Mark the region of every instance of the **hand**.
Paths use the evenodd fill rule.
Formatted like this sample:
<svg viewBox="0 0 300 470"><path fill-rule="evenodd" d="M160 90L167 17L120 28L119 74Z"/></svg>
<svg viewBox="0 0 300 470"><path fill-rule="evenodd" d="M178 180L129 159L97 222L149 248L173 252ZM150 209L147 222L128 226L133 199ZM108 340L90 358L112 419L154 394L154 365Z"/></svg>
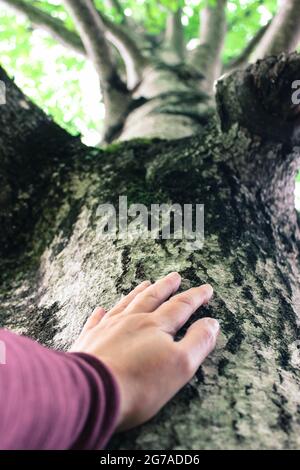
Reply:
<svg viewBox="0 0 300 470"><path fill-rule="evenodd" d="M188 329L184 337L180 341L174 342L174 335L200 306L208 302L213 293L212 287L208 284L193 288L179 294L173 295L179 288L181 281L179 273L172 273L152 284L148 281L143 282L106 314L104 308L97 308L87 322L80 336L72 348L72 351L82 352L94 355L108 366L119 384L121 397L121 407L118 430L124 430L140 424L149 419L189 381L209 353L213 350L219 330L219 322L210 318L205 318L195 321Z"/></svg>

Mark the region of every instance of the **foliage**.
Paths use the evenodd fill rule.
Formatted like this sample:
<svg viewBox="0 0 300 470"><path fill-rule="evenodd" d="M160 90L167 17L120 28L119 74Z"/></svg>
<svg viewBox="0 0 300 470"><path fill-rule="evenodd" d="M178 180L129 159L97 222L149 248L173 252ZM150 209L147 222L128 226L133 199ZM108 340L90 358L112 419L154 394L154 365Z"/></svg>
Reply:
<svg viewBox="0 0 300 470"><path fill-rule="evenodd" d="M4 8L0 12L0 39L2 52L1 57L1 64L10 75L14 77L17 85L47 113L53 116L54 120L64 127L74 135L79 133L83 135L87 143L96 144L100 141L101 125L104 111L99 88L98 78L91 65L83 58L62 46L41 30L32 31L30 23L24 18L16 15Z"/></svg>

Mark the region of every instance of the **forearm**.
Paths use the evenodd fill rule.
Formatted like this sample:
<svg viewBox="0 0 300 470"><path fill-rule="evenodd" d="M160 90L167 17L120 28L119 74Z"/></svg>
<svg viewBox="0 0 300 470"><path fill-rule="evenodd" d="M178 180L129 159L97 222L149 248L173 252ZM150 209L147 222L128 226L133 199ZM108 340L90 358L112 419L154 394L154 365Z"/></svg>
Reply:
<svg viewBox="0 0 300 470"><path fill-rule="evenodd" d="M4 330L0 330L0 340L4 343L6 351L6 364L0 364L0 376L1 380L0 395L0 449L94 449L104 447L115 429L119 405L119 391L114 379L108 369L94 357L86 354L57 352L43 347L27 338L21 337Z"/></svg>

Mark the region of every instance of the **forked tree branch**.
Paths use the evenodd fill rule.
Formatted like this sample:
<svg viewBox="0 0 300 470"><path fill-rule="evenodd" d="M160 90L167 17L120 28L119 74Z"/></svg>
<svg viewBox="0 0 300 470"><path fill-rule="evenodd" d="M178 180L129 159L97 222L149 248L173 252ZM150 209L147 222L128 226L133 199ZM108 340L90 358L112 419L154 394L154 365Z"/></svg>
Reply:
<svg viewBox="0 0 300 470"><path fill-rule="evenodd" d="M129 86L134 87L141 76L142 70L145 64L145 60L138 47L131 37L122 25L115 24L96 9L92 0L64 0L65 5L70 12L77 26L82 41L98 72L99 76L103 83L110 83L111 87L114 83L118 88L120 84L120 79L113 60L112 61L111 52L107 42L107 38L117 47L125 63L127 71Z"/></svg>
<svg viewBox="0 0 300 470"><path fill-rule="evenodd" d="M0 0L1 2L6 4L17 12L26 16L34 27L40 28L46 31L63 45L87 57L87 53L80 37L77 33L70 30L64 25L63 21L53 17L49 14L42 11L38 8L22 0ZM146 61L141 52L129 33L123 25L119 25L114 23L110 20L100 13L102 20L105 25L105 34L108 40L117 48L125 64L128 78L128 87L133 88L141 77L142 70L146 63Z"/></svg>
<svg viewBox="0 0 300 470"><path fill-rule="evenodd" d="M191 61L205 76L205 81L204 86L206 90L211 93L213 89L214 82L220 75L222 67L221 54L223 48L226 31L226 6L227 0L216 0L215 5L213 5L207 1L207 5L201 10L200 19L200 42L197 48L191 53Z"/></svg>
<svg viewBox="0 0 300 470"><path fill-rule="evenodd" d="M251 62L269 55L275 55L284 52L288 53L295 51L300 42L300 0L281 0L279 8L270 26L255 50L251 58Z"/></svg>
<svg viewBox="0 0 300 470"><path fill-rule="evenodd" d="M126 66L127 78L127 84L130 89L136 85L141 78L143 70L147 64L147 59L143 54L128 30L128 28L123 25L115 23L105 16L100 12L98 12L106 29L106 34L107 38L118 50Z"/></svg>
<svg viewBox="0 0 300 470"><path fill-rule="evenodd" d="M34 27L41 28L46 31L52 36L65 46L69 47L76 52L86 56L86 52L83 44L77 33L67 29L62 21L42 11L38 8L22 0L0 0L3 3L14 9L17 13L21 13L27 17Z"/></svg>

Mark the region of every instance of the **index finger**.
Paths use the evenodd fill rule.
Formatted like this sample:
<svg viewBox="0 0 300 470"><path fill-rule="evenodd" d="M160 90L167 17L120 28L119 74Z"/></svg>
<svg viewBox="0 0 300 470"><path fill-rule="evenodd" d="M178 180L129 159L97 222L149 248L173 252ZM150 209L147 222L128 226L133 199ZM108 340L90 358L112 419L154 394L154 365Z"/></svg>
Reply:
<svg viewBox="0 0 300 470"><path fill-rule="evenodd" d="M152 312L167 299L178 290L179 286L181 282L181 276L176 272L172 272L148 287L138 294L135 298L125 310L124 313L145 313Z"/></svg>

